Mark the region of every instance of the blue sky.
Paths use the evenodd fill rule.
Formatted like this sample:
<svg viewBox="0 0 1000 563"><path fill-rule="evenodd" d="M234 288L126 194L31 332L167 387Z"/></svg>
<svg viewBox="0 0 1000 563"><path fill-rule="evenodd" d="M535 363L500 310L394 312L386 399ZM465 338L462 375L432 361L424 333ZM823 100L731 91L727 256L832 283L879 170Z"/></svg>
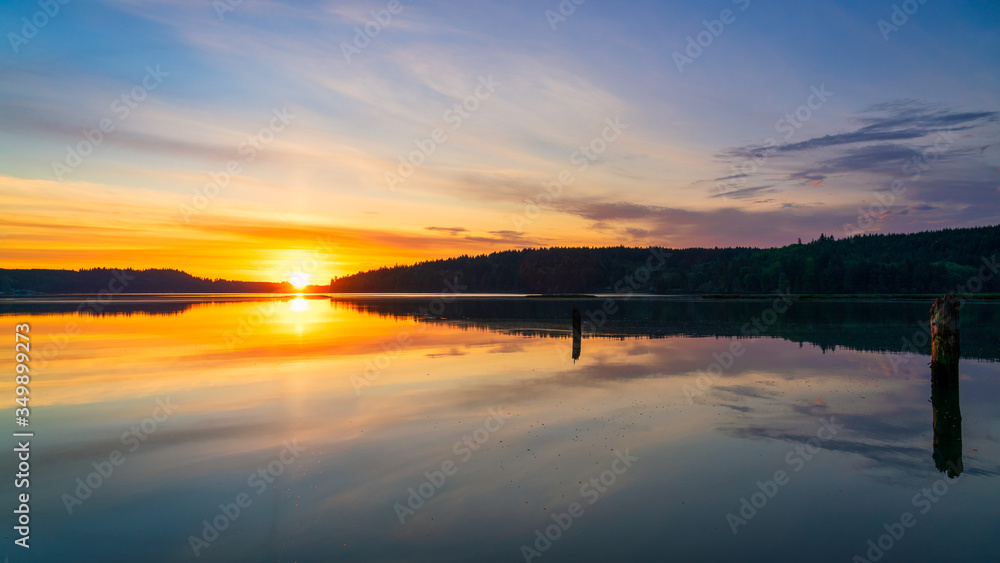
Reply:
<svg viewBox="0 0 1000 563"><path fill-rule="evenodd" d="M321 233L335 237L340 260L316 275L338 275L383 264L528 246L603 244L690 246L779 245L828 233L899 232L997 223L1000 212L1000 5L990 2L731 2L583 2L553 28L546 11L559 12L560 2L401 2L390 20L347 62L342 46L391 2L272 2L244 0L219 17L212 1L96 2L69 1L51 18L38 17L39 3L5 2L0 11L0 188L5 208L3 250L9 263L85 267L125 262L193 269L200 274L268 279L306 253ZM106 117L116 129L60 179L52 163L66 161L67 145L76 146ZM230 160L240 163L240 172L194 216L181 211ZM387 179L436 128L448 136L401 182ZM295 117L249 160L239 147L271 124L275 110ZM163 79L121 120L113 101L141 85L150 67ZM673 57L704 30L706 20L718 33L680 73ZM25 18L50 19L27 43L14 40ZM775 123L796 110L807 117L787 140ZM915 12L885 38L878 21L892 22L893 6ZM468 98L476 106L458 125L444 112ZM590 143L603 149L582 170L572 155ZM555 197L541 195L564 169L574 176ZM628 126L612 140L599 140L609 118ZM895 179L906 183L891 201L873 194L888 191ZM919 177L902 171L913 158L924 158ZM484 96L471 100L483 79L498 84ZM733 170L756 157L758 166L749 175ZM812 88L832 93L820 104ZM727 9L730 23L711 24Z"/></svg>

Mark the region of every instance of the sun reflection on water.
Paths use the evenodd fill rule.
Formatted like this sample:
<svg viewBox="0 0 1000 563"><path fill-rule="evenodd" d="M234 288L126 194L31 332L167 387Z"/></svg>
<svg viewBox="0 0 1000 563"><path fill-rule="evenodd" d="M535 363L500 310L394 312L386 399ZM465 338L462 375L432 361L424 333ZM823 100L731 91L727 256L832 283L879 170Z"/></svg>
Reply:
<svg viewBox="0 0 1000 563"><path fill-rule="evenodd" d="M309 310L309 304L307 300L302 297L302 294L298 294L298 296L290 301L289 305L290 311L299 313L301 312L305 312Z"/></svg>

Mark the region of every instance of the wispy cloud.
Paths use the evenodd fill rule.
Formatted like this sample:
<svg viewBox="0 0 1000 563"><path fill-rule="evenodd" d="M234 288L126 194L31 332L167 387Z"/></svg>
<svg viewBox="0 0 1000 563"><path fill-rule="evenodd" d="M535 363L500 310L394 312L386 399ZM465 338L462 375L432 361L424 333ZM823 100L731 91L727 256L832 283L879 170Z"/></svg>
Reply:
<svg viewBox="0 0 1000 563"><path fill-rule="evenodd" d="M1000 111L963 112L947 108L942 105L908 99L887 101L870 106L851 118L851 121L863 125L851 131L814 137L803 141L775 146L774 150L779 153L791 153L836 146L918 139L946 131L956 132L996 123L1000 120ZM721 154L726 157L753 156L761 151L761 145L757 144L727 149Z"/></svg>
<svg viewBox="0 0 1000 563"><path fill-rule="evenodd" d="M751 199L767 193L773 193L777 191L773 185L762 185L764 186L759 186L736 189L722 193L717 193L710 197L715 198L719 198L724 197L736 199Z"/></svg>
<svg viewBox="0 0 1000 563"><path fill-rule="evenodd" d="M453 236L458 235L456 234L467 232L467 228L457 227L442 227L430 226L425 228L425 230L443 232Z"/></svg>

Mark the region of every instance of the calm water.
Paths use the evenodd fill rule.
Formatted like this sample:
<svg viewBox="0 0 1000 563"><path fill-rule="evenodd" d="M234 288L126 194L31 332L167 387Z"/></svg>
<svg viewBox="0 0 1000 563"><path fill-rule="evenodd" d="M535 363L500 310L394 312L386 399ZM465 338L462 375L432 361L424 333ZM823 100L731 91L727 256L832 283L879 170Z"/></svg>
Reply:
<svg viewBox="0 0 1000 563"><path fill-rule="evenodd" d="M383 298L185 299L162 297L116 302L94 315L74 299L0 301L0 328L12 336L15 323L31 324L31 552L13 545L11 512L16 506L9 476L4 478L5 545L10 561L840 561L877 556L883 561L1000 561L1000 362L1000 304L970 303L962 311L963 350L959 389L932 389L923 329L930 303L774 303L770 301L588 300L410 297ZM569 312L575 304L585 313L582 339L573 339ZM15 364L13 346L1 359L6 370ZM12 445L2 465L14 474ZM14 432L14 409L2 413ZM13 397L14 386L5 379L2 392Z"/></svg>

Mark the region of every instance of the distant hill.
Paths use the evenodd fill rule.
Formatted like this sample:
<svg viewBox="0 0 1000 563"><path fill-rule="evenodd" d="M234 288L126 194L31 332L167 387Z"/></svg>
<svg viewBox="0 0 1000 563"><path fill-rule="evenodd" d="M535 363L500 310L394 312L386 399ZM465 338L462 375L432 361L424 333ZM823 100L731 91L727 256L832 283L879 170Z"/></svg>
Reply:
<svg viewBox="0 0 1000 563"><path fill-rule="evenodd" d="M29 293L57 294L62 293L95 293L105 290L115 293L289 293L298 291L289 283L252 282L198 278L182 271L167 269L150 269L144 270L96 268L83 270L29 269L0 269L0 291L6 296ZM326 291L326 287L322 286L319 291Z"/></svg>
<svg viewBox="0 0 1000 563"><path fill-rule="evenodd" d="M1000 251L1000 225L905 234L865 234L837 240L822 234L818 240L775 248L695 248L685 249L612 247L608 248L554 248L514 250L424 262L408 266L386 267L330 280L332 292L414 292L433 293L456 290L448 285L457 284L461 293L585 293L635 291L663 294L755 294L783 290L800 293L847 294L898 294L941 293L953 290L976 278L980 268ZM987 271L993 277L974 293L1000 293L1000 276ZM642 268L647 265L656 267L647 277Z"/></svg>

